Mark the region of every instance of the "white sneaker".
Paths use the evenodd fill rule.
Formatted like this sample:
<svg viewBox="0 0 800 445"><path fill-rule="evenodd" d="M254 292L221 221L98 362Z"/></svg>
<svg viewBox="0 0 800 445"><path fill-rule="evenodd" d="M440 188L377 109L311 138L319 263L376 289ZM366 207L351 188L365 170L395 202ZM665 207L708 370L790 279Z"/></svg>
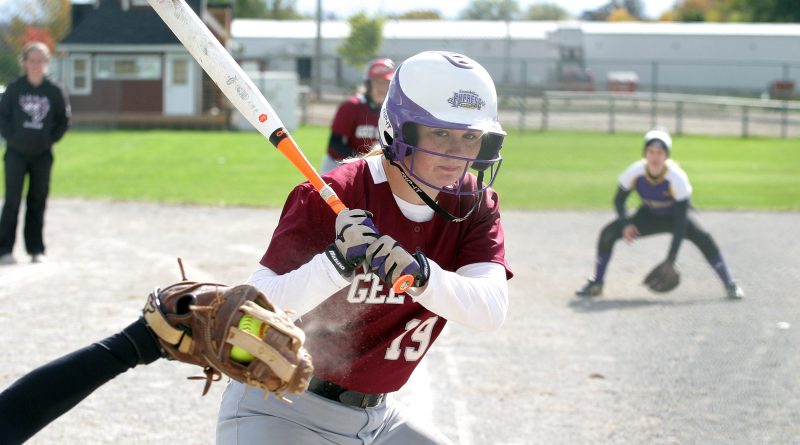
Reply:
<svg viewBox="0 0 800 445"><path fill-rule="evenodd" d="M742 289L735 282L731 282L726 285L726 290L728 298L733 299L740 299L744 298L744 293Z"/></svg>
<svg viewBox="0 0 800 445"><path fill-rule="evenodd" d="M0 255L0 265L9 265L16 264L16 261L17 262L12 253L8 253L6 254Z"/></svg>
<svg viewBox="0 0 800 445"><path fill-rule="evenodd" d="M43 263L47 261L47 257L43 254L33 254L31 257L31 262L34 263Z"/></svg>

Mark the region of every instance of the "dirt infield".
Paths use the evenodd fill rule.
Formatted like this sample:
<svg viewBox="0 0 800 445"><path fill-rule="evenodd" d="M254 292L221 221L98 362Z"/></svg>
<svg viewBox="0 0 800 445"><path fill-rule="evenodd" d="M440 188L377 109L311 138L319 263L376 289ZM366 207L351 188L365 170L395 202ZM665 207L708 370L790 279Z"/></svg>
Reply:
<svg viewBox="0 0 800 445"><path fill-rule="evenodd" d="M571 293L591 271L593 250L598 230L613 214L609 212L504 212L508 257L516 276L510 284L511 306L508 322L497 333L479 334L451 324L398 398L461 444L790 444L800 438L800 349L800 302L798 298L800 242L794 235L800 225L800 213L708 212L700 217L717 240L733 272L748 294L744 302L725 301L722 287L695 247L685 243L679 258L684 280L677 290L661 297L650 293L639 284L646 271L665 256L669 239L666 235L643 240L633 246L617 245L603 299L576 300ZM0 342L3 346L0 390L35 367L118 331L137 317L148 291L180 279L175 257L183 257L189 278L233 283L243 281L255 267L277 222L278 209L216 208L74 200L53 200L48 211L46 231L50 261L43 264L22 263L0 268ZM185 379L198 371L187 365L162 361L130 371L107 384L35 437L29 444L213 444L218 401L225 383L214 384L209 395L200 397L202 383ZM15 253L24 260L20 244Z"/></svg>

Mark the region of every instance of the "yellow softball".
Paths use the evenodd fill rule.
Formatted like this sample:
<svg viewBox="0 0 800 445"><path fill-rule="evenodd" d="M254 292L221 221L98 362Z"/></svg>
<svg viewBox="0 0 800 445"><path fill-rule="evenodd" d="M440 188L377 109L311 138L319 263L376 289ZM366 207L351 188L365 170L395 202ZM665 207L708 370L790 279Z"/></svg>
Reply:
<svg viewBox="0 0 800 445"><path fill-rule="evenodd" d="M252 334L260 338L262 334L261 329L263 322L260 320L254 318L248 314L245 314L239 321L238 328L244 331ZM233 360L244 364L249 363L254 359L254 356L247 351L237 346L233 346L230 355Z"/></svg>

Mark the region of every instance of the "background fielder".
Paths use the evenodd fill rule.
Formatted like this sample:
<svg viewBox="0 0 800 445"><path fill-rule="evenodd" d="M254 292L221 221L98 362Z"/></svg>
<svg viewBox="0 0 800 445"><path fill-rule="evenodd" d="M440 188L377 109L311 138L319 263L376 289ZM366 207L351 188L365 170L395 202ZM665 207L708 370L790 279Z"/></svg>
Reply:
<svg viewBox="0 0 800 445"><path fill-rule="evenodd" d="M683 238L687 238L699 248L724 285L728 297L736 299L744 297L744 292L732 279L718 247L710 234L700 226L696 213L690 206L692 187L685 172L670 158L673 140L665 128L656 128L646 133L644 139L643 159L632 164L619 177L618 188L614 201L617 218L602 229L598 241L594 276L581 288L576 291L576 295L586 297L598 296L602 294L605 276L614 245L621 237L630 243L638 237L662 233L672 233L672 241L665 261L674 264ZM633 216L628 217L625 205L626 200L633 189L640 195L642 204Z"/></svg>

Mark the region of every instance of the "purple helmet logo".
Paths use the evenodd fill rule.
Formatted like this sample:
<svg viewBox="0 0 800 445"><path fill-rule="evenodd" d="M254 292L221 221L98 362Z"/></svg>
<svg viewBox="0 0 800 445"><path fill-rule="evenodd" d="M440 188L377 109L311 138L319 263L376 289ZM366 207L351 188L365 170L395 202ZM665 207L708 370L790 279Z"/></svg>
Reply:
<svg viewBox="0 0 800 445"><path fill-rule="evenodd" d="M454 93L452 97L448 99L448 103L453 107L476 108L480 110L486 104L480 97L477 93L470 91L462 91L464 90Z"/></svg>

